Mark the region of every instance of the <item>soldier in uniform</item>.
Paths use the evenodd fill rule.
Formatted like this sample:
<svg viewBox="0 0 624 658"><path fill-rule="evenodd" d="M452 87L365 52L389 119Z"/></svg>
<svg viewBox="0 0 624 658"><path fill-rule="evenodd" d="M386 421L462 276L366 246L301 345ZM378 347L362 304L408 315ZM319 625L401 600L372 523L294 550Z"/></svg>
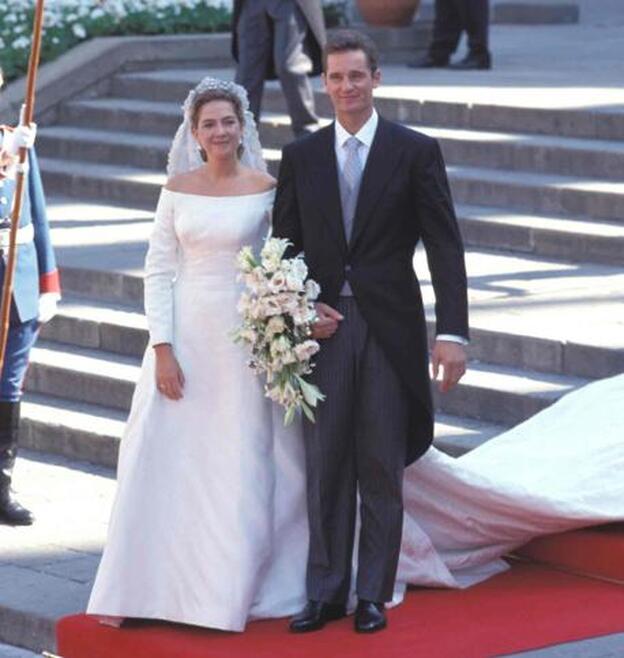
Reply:
<svg viewBox="0 0 624 658"><path fill-rule="evenodd" d="M0 379L0 523L12 525L30 525L34 520L32 514L15 500L11 491L12 473L17 451L22 385L28 364L30 351L37 337L39 326L55 314L57 302L60 298L59 278L51 243L42 183L33 146L36 127L19 127L14 129L0 124L0 285L4 280L7 262L11 213L16 182L17 153L20 147L29 148L27 163L27 176L17 235L17 255L10 315L10 322L4 364ZM0 70L0 87L2 84L2 74Z"/></svg>
<svg viewBox="0 0 624 658"><path fill-rule="evenodd" d="M265 79L279 78L289 112L294 133L298 136L314 131L318 126L318 118L315 112L313 91L307 76L320 74L322 69L321 53L326 37L325 27L321 0L234 0L232 32L232 54L238 64L235 80L247 90L251 109L258 123L260 116L261 101Z"/></svg>

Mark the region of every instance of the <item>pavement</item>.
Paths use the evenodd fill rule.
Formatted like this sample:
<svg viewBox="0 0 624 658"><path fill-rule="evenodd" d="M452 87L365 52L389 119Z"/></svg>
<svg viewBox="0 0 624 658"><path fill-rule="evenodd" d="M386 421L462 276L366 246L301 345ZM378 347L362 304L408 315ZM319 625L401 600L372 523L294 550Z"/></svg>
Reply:
<svg viewBox="0 0 624 658"><path fill-rule="evenodd" d="M34 658L41 655L27 650L14 647L4 644L0 644L0 658Z"/></svg>
<svg viewBox="0 0 624 658"><path fill-rule="evenodd" d="M624 113L624 11L621 0L581 0L580 24L542 27L494 26L490 34L495 67L491 72L413 71L397 65L383 68L384 84L377 94L472 104L507 105L540 108L591 108L599 112ZM25 503L33 507L38 521L32 528L0 528L0 607L11 606L39 616L42 624L51 624L57 616L84 610L105 537L107 521L115 485L113 470L24 451L16 469L15 485ZM501 327L541 336L560 326L568 339L582 342L600 331L606 345L624 347L622 303L624 295L624 274L621 269L594 265L577 265L493 254L486 257L468 252L468 267L474 277L471 292L473 308L484 323L501 323ZM60 265L105 269L140 274L152 212L130 208L82 206L71 200L57 198L49 207ZM624 656L624 633L517 654L533 658L614 658ZM595 314L591 323L574 321L583 302L581 294L596 282ZM26 658L37 655L0 644L0 658ZM503 304L509 313L493 312Z"/></svg>

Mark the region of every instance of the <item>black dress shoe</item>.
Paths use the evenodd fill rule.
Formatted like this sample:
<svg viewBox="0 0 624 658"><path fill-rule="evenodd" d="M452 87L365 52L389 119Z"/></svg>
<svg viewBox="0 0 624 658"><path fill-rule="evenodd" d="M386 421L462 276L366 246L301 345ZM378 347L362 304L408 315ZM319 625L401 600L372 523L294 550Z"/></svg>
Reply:
<svg viewBox="0 0 624 658"><path fill-rule="evenodd" d="M387 621L385 613L385 607L383 603L379 603L362 600L359 600L355 614L355 631L362 633L370 633L382 630L387 627Z"/></svg>
<svg viewBox="0 0 624 658"><path fill-rule="evenodd" d="M303 611L291 619L289 628L293 632L300 633L318 630L324 627L327 622L343 618L346 614L346 609L344 605L319 602L310 600L305 607Z"/></svg>
<svg viewBox="0 0 624 658"><path fill-rule="evenodd" d="M448 56L446 57L435 57L428 53L428 54L419 57L407 63L408 68L444 68L448 66L449 60Z"/></svg>
<svg viewBox="0 0 624 658"><path fill-rule="evenodd" d="M8 492L0 498L0 524L15 526L26 526L31 525L34 521L34 517L31 512L19 503Z"/></svg>
<svg viewBox="0 0 624 658"><path fill-rule="evenodd" d="M465 58L457 62L450 64L449 67L454 70L487 70L492 68L491 57L489 53L476 54L474 53L469 53Z"/></svg>

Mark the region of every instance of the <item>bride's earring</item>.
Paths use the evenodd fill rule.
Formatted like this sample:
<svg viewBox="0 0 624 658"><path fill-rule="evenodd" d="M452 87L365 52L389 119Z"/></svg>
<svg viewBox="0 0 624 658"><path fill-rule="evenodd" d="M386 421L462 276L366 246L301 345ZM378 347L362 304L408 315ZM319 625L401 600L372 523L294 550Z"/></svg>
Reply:
<svg viewBox="0 0 624 658"><path fill-rule="evenodd" d="M207 159L207 154L204 148L198 145L197 148L198 151L201 158L203 162L207 162L208 158Z"/></svg>
<svg viewBox="0 0 624 658"><path fill-rule="evenodd" d="M245 149L244 144L242 138L237 148L237 155L239 159L241 158Z"/></svg>

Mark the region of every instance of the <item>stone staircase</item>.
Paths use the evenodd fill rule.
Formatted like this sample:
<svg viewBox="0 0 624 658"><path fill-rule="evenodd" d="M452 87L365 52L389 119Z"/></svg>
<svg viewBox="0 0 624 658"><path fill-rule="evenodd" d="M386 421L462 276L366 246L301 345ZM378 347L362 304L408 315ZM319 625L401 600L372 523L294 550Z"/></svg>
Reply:
<svg viewBox="0 0 624 658"><path fill-rule="evenodd" d="M608 376L624 369L622 326L610 311L617 300L609 293L621 283L624 248L624 124L607 115L607 127L598 124L590 112L496 107L489 115L481 107L380 98L380 111L441 140L461 227L468 247L473 333L470 370L454 394L437 397L441 414L439 445L456 455L548 406L562 394L594 378ZM34 354L27 385L33 401L26 406L30 421L28 446L113 466L116 447L147 337L141 306L142 282L139 273L110 275L101 266L64 270L65 299L60 314L46 329ZM179 104L201 74L196 68L121 72L110 79L107 92L98 97L73 99L60 107L57 123L39 130L38 145L47 192L52 198L79 197L91 204L118 204L137 209L153 209L164 177L167 149L179 120ZM280 147L291 138L279 90L269 85L261 135L271 170L277 172ZM41 410L49 405L59 410L59 423L51 430ZM421 253L415 263L426 289L426 300L432 301ZM591 310L602 327L584 330L581 326ZM329 109L325 95L318 91L318 105L328 121ZM231 77L231 70L215 71L217 75Z"/></svg>
<svg viewBox="0 0 624 658"><path fill-rule="evenodd" d="M624 319L621 312L624 278L624 114L606 110L550 109L409 98L397 92L379 96L378 107L387 118L401 121L441 140L460 224L466 243L470 290L472 336L469 371L454 393L438 397L437 446L457 456L553 403L565 393L595 379L624 371ZM61 265L64 297L58 316L44 328L27 376L23 444L52 460L51 464L33 466L33 472L46 471L51 481L62 476L83 484L85 463L112 469L148 335L142 309L142 258L154 208L164 176L168 146L180 119L179 107L189 89L203 74L197 67L182 68L121 71L97 85L98 95L69 99L57 109L55 123L39 127L38 150L53 219L53 233ZM0 601L0 638L35 649L52 646L52 618L72 608L63 602L43 621ZM281 146L291 138L280 89L268 84L260 133L271 170L276 174ZM422 249L415 257L431 330L433 326L433 295ZM92 556L84 559L81 601L86 597L96 558ZM316 98L325 122L330 118L328 99L319 91ZM216 76L232 77L232 70L214 70Z"/></svg>

